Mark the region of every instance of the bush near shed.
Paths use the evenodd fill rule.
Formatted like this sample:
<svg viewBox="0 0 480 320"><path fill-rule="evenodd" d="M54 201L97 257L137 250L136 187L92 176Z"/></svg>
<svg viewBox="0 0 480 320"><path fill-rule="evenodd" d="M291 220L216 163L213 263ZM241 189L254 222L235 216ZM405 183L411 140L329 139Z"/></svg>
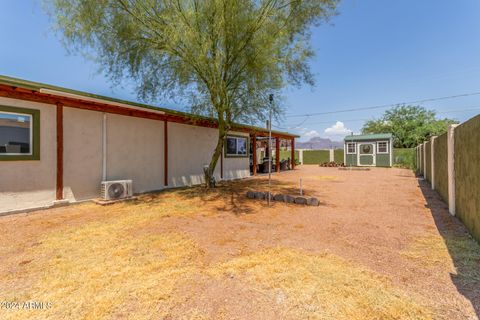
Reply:
<svg viewBox="0 0 480 320"><path fill-rule="evenodd" d="M395 148L394 151L393 158L393 162L394 166L398 167L411 169L415 169L415 149L413 148Z"/></svg>

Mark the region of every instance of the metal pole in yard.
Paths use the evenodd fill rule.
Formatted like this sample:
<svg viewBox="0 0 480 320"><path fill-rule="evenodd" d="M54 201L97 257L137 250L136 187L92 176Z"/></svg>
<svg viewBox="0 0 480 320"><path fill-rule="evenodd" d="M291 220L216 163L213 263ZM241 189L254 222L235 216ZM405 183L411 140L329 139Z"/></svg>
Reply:
<svg viewBox="0 0 480 320"><path fill-rule="evenodd" d="M268 170L269 174L268 183L268 197L267 195L268 206L270 206L271 188L271 177L272 157L271 143L272 129L272 110L274 94L270 94L269 97L270 106L269 115L269 123L268 127L269 133L269 141L268 139L269 146L268 150L269 150L269 164Z"/></svg>

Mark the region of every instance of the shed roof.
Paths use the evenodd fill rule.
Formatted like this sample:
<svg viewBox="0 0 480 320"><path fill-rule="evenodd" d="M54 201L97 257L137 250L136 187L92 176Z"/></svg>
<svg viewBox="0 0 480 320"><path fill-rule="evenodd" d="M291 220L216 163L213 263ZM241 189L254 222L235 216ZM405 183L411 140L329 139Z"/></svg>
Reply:
<svg viewBox="0 0 480 320"><path fill-rule="evenodd" d="M163 112L167 114L180 116L192 119L198 119L207 120L212 122L216 122L215 118L208 117L180 111L134 102L85 92L38 82L31 81L2 75L0 75L0 84L14 87L18 87L39 92L46 89L73 95L82 96L86 98L90 98L102 100L113 105L121 104L135 108L139 108L156 112ZM232 129L240 129L262 132L267 132L265 128L239 123L234 123ZM287 132L272 130L272 133L292 137L298 138L298 135Z"/></svg>
<svg viewBox="0 0 480 320"><path fill-rule="evenodd" d="M381 134L372 134L356 135L352 135L346 136L344 140L347 141L355 141L374 140L383 140L392 138L392 134L390 133L383 133Z"/></svg>

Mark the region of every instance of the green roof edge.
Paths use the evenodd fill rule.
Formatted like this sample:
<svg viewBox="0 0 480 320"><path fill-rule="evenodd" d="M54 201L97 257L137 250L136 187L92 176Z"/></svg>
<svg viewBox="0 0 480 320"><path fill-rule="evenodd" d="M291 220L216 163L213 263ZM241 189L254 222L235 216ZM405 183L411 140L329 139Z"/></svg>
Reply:
<svg viewBox="0 0 480 320"><path fill-rule="evenodd" d="M389 139L393 137L394 136L390 133L383 133L381 134L373 134L353 135L345 136L344 141L366 140L385 139Z"/></svg>
<svg viewBox="0 0 480 320"><path fill-rule="evenodd" d="M177 111L171 109L154 106L136 102L100 95L90 93L44 83L31 81L27 80L3 75L0 75L0 84L4 84L17 87L38 91L43 88L82 96L114 102L157 111L162 111L169 114L183 116L195 119L207 120L217 122L215 118L198 115L186 112ZM232 130L236 128L243 128L258 131L267 132L267 130L263 128L251 125L237 123L233 123L234 128ZM290 136L298 138L299 136L291 133L272 130L272 133Z"/></svg>

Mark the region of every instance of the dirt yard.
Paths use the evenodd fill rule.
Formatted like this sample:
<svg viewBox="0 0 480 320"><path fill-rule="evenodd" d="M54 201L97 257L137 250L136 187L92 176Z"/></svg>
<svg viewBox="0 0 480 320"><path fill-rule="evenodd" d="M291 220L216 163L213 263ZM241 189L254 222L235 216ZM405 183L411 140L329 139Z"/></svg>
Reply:
<svg viewBox="0 0 480 320"><path fill-rule="evenodd" d="M480 246L470 238L461 224L448 214L447 207L423 182L419 183L410 171L401 169L374 169L370 171L341 171L336 168L304 167L274 176L274 190L298 194L299 177L303 179L306 195L317 196L321 201L319 208L276 203L270 208L262 201L245 199L246 190L266 190L266 178L262 177L229 183L209 192L199 187L173 190L143 196L138 200L103 207L90 203L0 218L0 319L431 319L476 319L480 314Z"/></svg>

